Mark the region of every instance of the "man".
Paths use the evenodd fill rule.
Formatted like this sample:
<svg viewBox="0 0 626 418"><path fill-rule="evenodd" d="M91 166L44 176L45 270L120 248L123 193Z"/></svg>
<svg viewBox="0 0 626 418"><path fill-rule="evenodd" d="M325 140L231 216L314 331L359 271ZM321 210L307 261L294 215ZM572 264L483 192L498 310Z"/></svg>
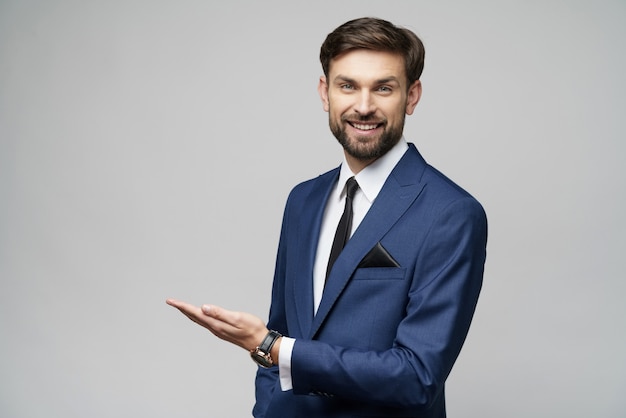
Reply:
<svg viewBox="0 0 626 418"><path fill-rule="evenodd" d="M429 165L403 136L404 116L412 114L420 98L424 51L421 41L410 31L379 19L363 18L344 23L329 35L322 46L320 56L324 72L317 87L332 131L345 152L342 166L295 187L287 200L280 237L268 324L249 314L206 305L200 308L172 299L167 302L221 338L247 349L261 366L257 372L255 417L445 417L444 383L458 355L469 328L482 283L487 231L485 212L474 198ZM338 243L345 233L349 239L346 244Z"/></svg>

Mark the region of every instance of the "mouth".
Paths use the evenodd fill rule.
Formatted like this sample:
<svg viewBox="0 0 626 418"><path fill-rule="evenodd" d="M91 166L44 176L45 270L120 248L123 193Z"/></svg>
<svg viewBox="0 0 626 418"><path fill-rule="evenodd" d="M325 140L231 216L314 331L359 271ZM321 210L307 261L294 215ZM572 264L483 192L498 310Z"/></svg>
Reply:
<svg viewBox="0 0 626 418"><path fill-rule="evenodd" d="M384 127L386 121L382 120L377 121L375 120L364 120L345 118L344 121L345 123L357 131L362 135L370 134L374 134L374 132L380 128Z"/></svg>
<svg viewBox="0 0 626 418"><path fill-rule="evenodd" d="M383 124L379 123L374 124L370 123L366 124L367 123L348 122L351 126L359 130L366 131L370 131L375 129L382 125Z"/></svg>

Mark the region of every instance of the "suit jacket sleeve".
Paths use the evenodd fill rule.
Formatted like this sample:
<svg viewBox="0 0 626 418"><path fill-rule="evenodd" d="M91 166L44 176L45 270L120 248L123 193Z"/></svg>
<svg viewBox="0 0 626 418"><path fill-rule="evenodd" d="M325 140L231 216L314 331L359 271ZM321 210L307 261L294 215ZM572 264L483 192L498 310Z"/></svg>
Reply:
<svg viewBox="0 0 626 418"><path fill-rule="evenodd" d="M396 325L395 337L391 347L383 350L367 350L329 344L323 341L297 339L292 354L292 373L294 394L324 393L329 396L394 407L427 408L442 394L445 381L459 353L469 328L481 287L486 250L487 228L486 218L481 205L468 194L450 202L432 218L421 244L416 245L413 266L407 266L406 280L410 281L404 317ZM282 324L284 319L274 311L276 324ZM385 303L396 303L391 300Z"/></svg>
<svg viewBox="0 0 626 418"><path fill-rule="evenodd" d="M284 243L288 230L287 214L289 213L291 199L291 195L287 201L283 218L276 262L272 293L272 303L270 309L270 318L267 325L268 328L277 331L283 335L289 335L284 306L280 302L284 293L285 261L287 254L287 247ZM277 366L267 369L258 367L255 383L255 404L253 410L253 416L259 418L264 417L274 390L280 390L279 379L279 371Z"/></svg>

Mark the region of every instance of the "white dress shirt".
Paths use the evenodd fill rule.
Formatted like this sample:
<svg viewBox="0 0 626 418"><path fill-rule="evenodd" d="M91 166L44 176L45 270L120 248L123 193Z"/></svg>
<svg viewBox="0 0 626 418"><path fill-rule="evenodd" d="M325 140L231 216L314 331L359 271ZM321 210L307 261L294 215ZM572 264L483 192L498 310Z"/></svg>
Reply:
<svg viewBox="0 0 626 418"><path fill-rule="evenodd" d="M391 150L355 175L351 171L344 156L341 167L338 181L330 195L325 209L317 248L313 274L314 304L314 313L316 313L322 298L328 261L336 229L343 212L345 203L345 182L354 175L359 187L353 199L353 217L351 235L354 233L367 213L391 172L409 147L403 137ZM292 390L291 367L291 354L296 340L288 337L282 337L279 353L279 373L282 391Z"/></svg>

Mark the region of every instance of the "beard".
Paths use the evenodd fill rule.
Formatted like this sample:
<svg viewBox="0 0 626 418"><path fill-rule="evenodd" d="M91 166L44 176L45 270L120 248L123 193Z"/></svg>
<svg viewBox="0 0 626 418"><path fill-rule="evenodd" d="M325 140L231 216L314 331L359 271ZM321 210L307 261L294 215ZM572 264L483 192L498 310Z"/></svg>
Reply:
<svg viewBox="0 0 626 418"><path fill-rule="evenodd" d="M392 148L396 145L402 136L405 117L403 114L399 123L392 126L387 125L387 119L380 121L369 115L358 117L350 115L340 117L342 121L338 122L329 116L329 122L330 130L347 153L354 158L361 161L372 161L377 159L384 155ZM382 124L384 128L382 133L378 137L366 136L358 136L350 137L347 133L345 127L349 120L357 120L362 123L375 123Z"/></svg>

